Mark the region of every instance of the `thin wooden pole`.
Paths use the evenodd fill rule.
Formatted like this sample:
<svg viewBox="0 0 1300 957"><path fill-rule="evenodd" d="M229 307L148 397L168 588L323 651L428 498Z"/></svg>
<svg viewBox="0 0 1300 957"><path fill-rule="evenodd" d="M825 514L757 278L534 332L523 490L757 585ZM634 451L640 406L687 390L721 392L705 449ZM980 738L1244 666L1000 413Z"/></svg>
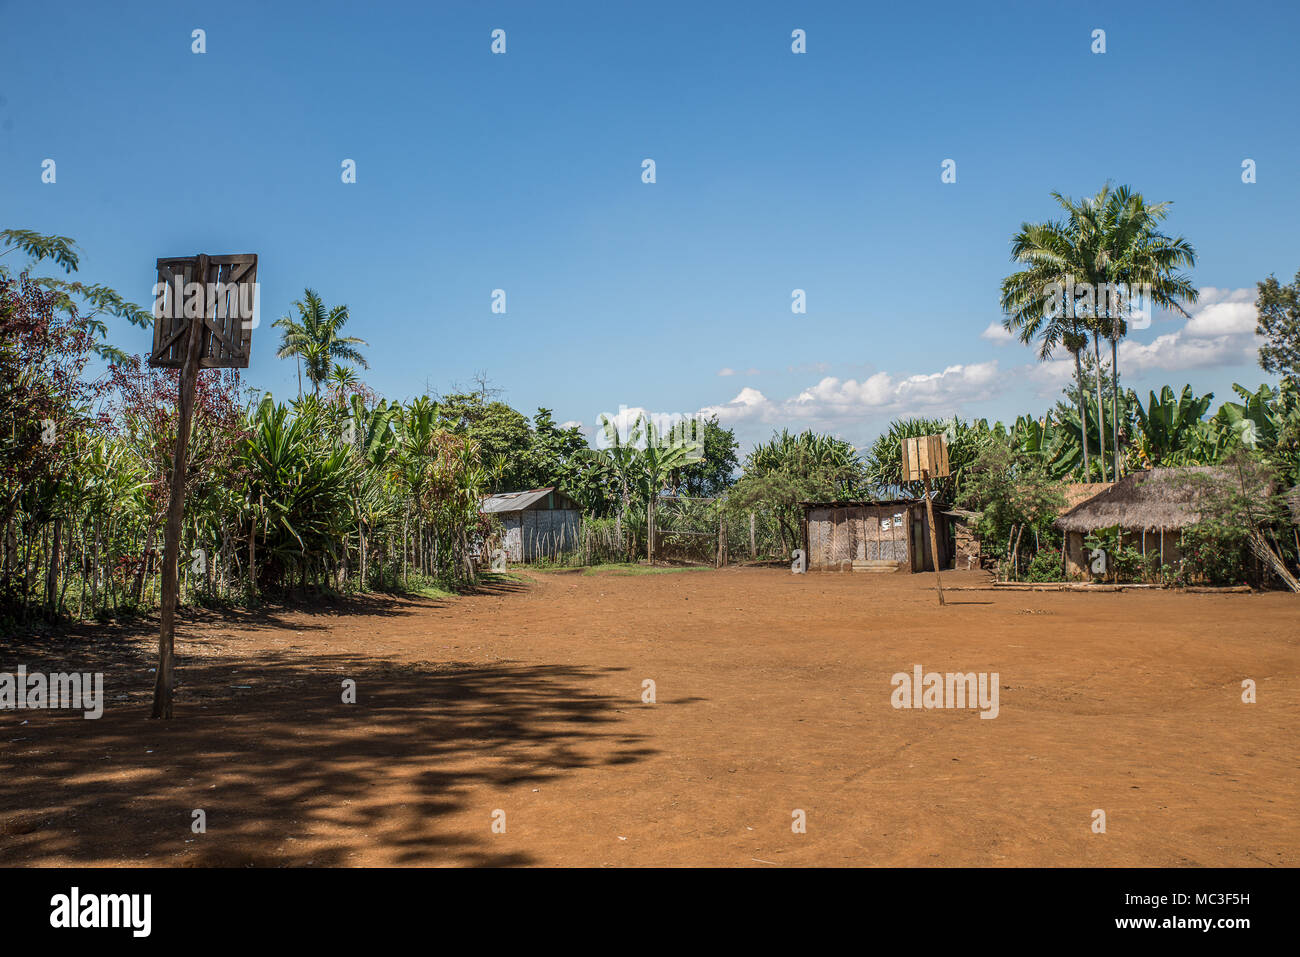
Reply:
<svg viewBox="0 0 1300 957"><path fill-rule="evenodd" d="M931 487L930 474L928 469L923 471L926 491L926 505L933 558L933 562L935 566L936 584L939 603L942 607L945 603L940 574L940 559L938 547L937 532L932 502L933 493Z"/></svg>
<svg viewBox="0 0 1300 957"><path fill-rule="evenodd" d="M183 517L188 446L197 381L199 356L205 320L201 315L191 320L184 362L181 370L179 390L179 418L173 464L165 537L160 618L159 652L152 713L152 718L169 719L173 716L174 660L174 634L178 597L178 560ZM206 277L209 259L201 254L198 258L197 279L199 286L200 313L206 313Z"/></svg>

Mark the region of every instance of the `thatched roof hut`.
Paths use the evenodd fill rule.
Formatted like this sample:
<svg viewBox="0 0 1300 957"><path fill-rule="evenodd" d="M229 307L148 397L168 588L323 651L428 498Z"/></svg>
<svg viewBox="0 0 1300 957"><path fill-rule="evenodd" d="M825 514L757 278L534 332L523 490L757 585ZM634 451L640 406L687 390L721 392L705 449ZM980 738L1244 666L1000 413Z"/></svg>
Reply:
<svg viewBox="0 0 1300 957"><path fill-rule="evenodd" d="M1235 475L1225 468L1210 466L1157 469L1133 473L1122 478L1108 488L1064 512L1055 525L1066 532L1084 533L1115 527L1128 531L1176 531L1198 523L1213 504L1206 499L1194 476L1203 476L1206 481L1235 481Z"/></svg>
<svg viewBox="0 0 1300 957"><path fill-rule="evenodd" d="M1285 497L1294 523L1300 527L1300 486L1296 486L1287 493Z"/></svg>
<svg viewBox="0 0 1300 957"><path fill-rule="evenodd" d="M1064 500L1064 504L1060 514L1064 514L1078 505L1093 498L1112 487L1115 483L1109 482L1093 482L1089 483L1072 483L1064 484L1061 488Z"/></svg>

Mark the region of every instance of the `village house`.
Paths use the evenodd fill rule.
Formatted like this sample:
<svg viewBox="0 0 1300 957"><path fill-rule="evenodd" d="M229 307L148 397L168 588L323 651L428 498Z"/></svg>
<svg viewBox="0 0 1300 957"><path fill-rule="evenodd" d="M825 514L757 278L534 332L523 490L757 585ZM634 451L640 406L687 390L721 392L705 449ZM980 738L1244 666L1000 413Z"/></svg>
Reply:
<svg viewBox="0 0 1300 957"><path fill-rule="evenodd" d="M1223 469L1210 466L1156 469L1131 473L1065 511L1055 524L1065 533L1065 573L1067 578L1084 579L1091 577L1089 551L1084 542L1090 534L1112 529L1120 530L1122 544L1137 547L1143 556L1158 554L1161 565L1176 566L1182 558L1181 535L1183 530L1201 521L1204 505L1197 490L1194 475L1210 479L1227 475Z"/></svg>
<svg viewBox="0 0 1300 957"><path fill-rule="evenodd" d="M490 495L483 499L480 512L501 518L504 531L502 546L509 562L530 562L544 556L555 556L578 546L581 522L581 509L577 502L554 486L531 490Z"/></svg>
<svg viewBox="0 0 1300 957"><path fill-rule="evenodd" d="M933 571L935 567L924 500L911 499L825 502L802 502L802 539L809 570L885 572L904 571L910 572ZM953 555L950 521L935 507L940 569L951 567Z"/></svg>

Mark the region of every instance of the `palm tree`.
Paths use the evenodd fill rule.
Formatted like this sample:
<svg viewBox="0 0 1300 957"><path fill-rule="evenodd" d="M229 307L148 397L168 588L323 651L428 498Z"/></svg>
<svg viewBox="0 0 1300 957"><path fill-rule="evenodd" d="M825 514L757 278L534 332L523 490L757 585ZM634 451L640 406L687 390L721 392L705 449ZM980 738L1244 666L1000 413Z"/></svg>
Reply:
<svg viewBox="0 0 1300 957"><path fill-rule="evenodd" d="M1169 237L1158 231L1158 225L1168 215L1169 201L1148 205L1141 194L1124 185L1113 192L1102 191L1094 201L1105 200L1103 219L1107 241L1101 253L1111 289L1123 284L1131 291L1137 288L1149 289L1149 307L1158 306L1175 310L1189 318L1180 301L1196 302L1198 291L1188 278L1176 272L1179 267L1195 266L1196 250L1182 237ZM1119 425L1118 342L1126 333L1132 307L1132 295L1119 304L1118 314L1098 316L1099 327L1111 344L1112 412L1114 461L1117 479L1119 464Z"/></svg>
<svg viewBox="0 0 1300 957"><path fill-rule="evenodd" d="M1067 214L1066 220L1023 225L1012 243L1012 258L1029 266L1002 281L1002 307L1008 314L1003 325L1027 343L1041 337L1040 358L1048 358L1058 342L1074 353L1080 400L1083 390L1079 353L1091 333L1094 351L1102 478L1107 476L1105 457L1106 438L1100 344L1102 337L1111 341L1112 415L1112 475L1119 478L1118 340L1126 333L1131 304L1117 304L1106 292L1120 287L1149 289L1151 303L1184 312L1178 300L1195 301L1197 292L1188 279L1175 271L1181 266L1194 266L1196 252L1183 237L1169 238L1155 228L1166 216L1169 203L1150 205L1127 186L1114 189L1108 184L1094 196L1075 201L1053 191L1052 196ZM1079 303L1059 300L1060 290L1087 282L1093 295ZM1085 456L1087 447L1083 405L1080 401ZM1056 304L1064 309L1048 309L1056 288Z"/></svg>
<svg viewBox="0 0 1300 957"><path fill-rule="evenodd" d="M359 381L355 371L350 367L335 365L328 375L331 391L340 408L346 407L346 397L349 391L357 385Z"/></svg>
<svg viewBox="0 0 1300 957"><path fill-rule="evenodd" d="M277 320L273 325L284 329L277 357L284 358L295 355L306 368L307 377L312 384L314 393L318 394L320 386L341 359L368 369L368 363L355 346L368 346L367 342L357 337L341 336L339 332L349 319L348 305L339 305L327 311L322 300L314 290L306 288L303 300L293 302L299 314L296 319L287 315ZM301 373L298 389L301 397Z"/></svg>
<svg viewBox="0 0 1300 957"><path fill-rule="evenodd" d="M1086 481L1090 474L1088 431L1081 354L1088 341L1086 325L1073 309L1060 308L1059 299L1053 308L1051 288L1057 283L1063 288L1072 275L1074 255L1065 223L1050 222L1041 224L1023 223L1020 232L1012 239L1012 259L1026 264L1030 267L1005 278L1001 287L1001 307L1007 314L1003 321L1004 327L1026 345L1039 339L1039 361L1051 360L1058 346L1063 346L1074 359L1080 420L1080 437L1083 453L1083 476Z"/></svg>

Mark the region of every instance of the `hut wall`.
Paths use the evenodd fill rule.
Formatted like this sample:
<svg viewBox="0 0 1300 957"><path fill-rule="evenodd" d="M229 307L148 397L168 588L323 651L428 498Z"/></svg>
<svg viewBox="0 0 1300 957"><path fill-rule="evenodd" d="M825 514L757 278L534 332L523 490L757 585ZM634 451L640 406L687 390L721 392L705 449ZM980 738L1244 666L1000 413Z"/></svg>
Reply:
<svg viewBox="0 0 1300 957"><path fill-rule="evenodd" d="M502 519L504 530L504 541L503 546L508 562L518 562L522 561L521 512L502 513Z"/></svg>
<svg viewBox="0 0 1300 957"><path fill-rule="evenodd" d="M1084 546L1084 535L1080 532L1069 532L1066 536L1065 563L1065 577L1074 580L1085 580L1090 578L1088 550Z"/></svg>
<svg viewBox="0 0 1300 957"><path fill-rule="evenodd" d="M979 541L975 534L974 530L968 522L958 519L953 522L955 535L952 545L955 558L955 567L959 570L970 570L980 568L982 554Z"/></svg>
<svg viewBox="0 0 1300 957"><path fill-rule="evenodd" d="M1184 555L1181 545L1181 532L1174 529L1165 530L1163 538L1160 530L1147 530L1143 542L1143 530L1124 530L1121 540L1122 544L1144 552L1147 556L1160 554L1161 564L1177 567ZM1092 580L1090 551L1084 544L1085 536L1084 532L1072 531L1066 535L1066 550L1065 577L1074 580Z"/></svg>
<svg viewBox="0 0 1300 957"><path fill-rule="evenodd" d="M553 556L557 553L571 550L577 547L579 539L580 512L574 509L557 508L553 509L532 509L513 514L518 516L520 545L517 558L510 552L511 561L532 562L544 556ZM507 522L507 540L509 541L509 526Z"/></svg>
<svg viewBox="0 0 1300 957"><path fill-rule="evenodd" d="M911 569L915 572L935 570L926 506L922 503L911 506L911 531L913 546L911 557ZM945 516L936 515L936 533L940 555L940 568L948 567L951 559L952 551L948 527L949 523Z"/></svg>
<svg viewBox="0 0 1300 957"><path fill-rule="evenodd" d="M809 509L806 518L806 532L808 567L813 570L849 570L854 561L887 561L897 563L901 569L909 568L911 563L910 531L912 526L910 512L915 508L904 505L880 505Z"/></svg>

